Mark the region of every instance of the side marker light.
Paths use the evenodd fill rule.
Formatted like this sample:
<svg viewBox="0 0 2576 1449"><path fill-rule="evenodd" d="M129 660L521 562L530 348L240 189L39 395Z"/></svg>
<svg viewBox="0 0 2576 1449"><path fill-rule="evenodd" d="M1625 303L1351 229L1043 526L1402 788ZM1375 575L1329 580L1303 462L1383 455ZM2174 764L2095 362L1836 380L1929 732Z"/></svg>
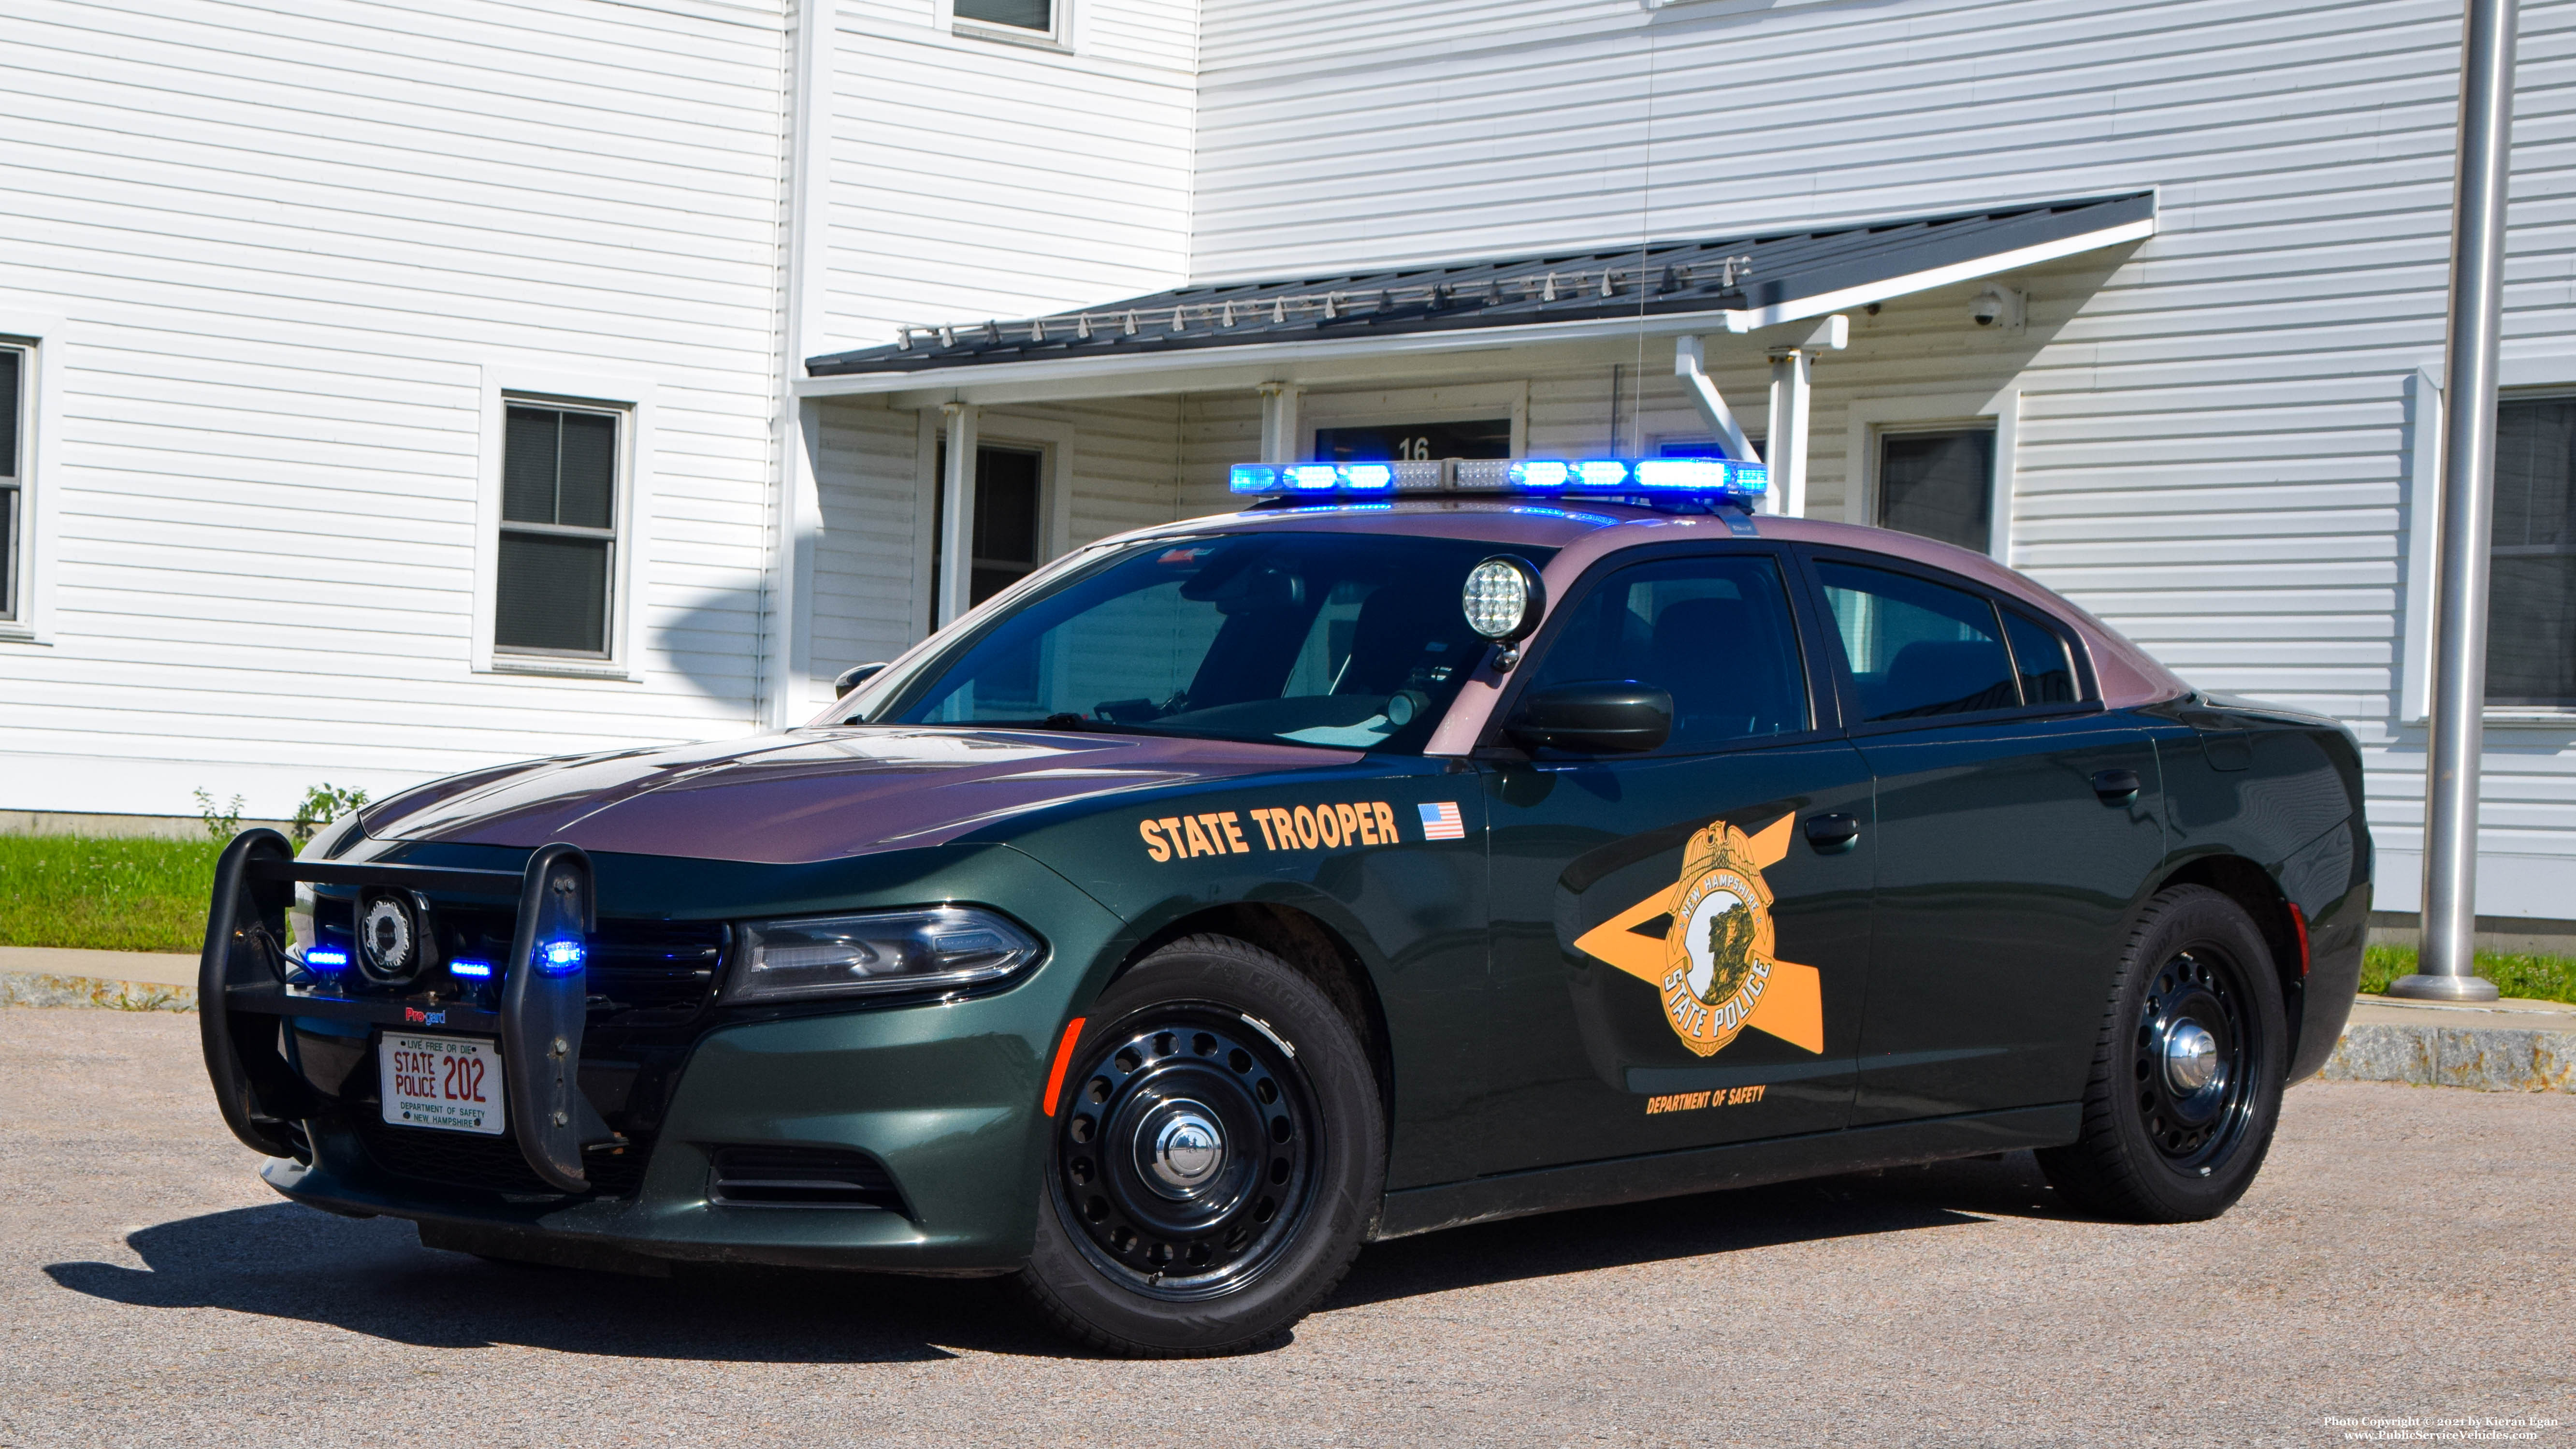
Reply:
<svg viewBox="0 0 2576 1449"><path fill-rule="evenodd" d="M1073 1018L1064 1031L1054 1060L1042 1103L1045 1115L1051 1118L1055 1115L1064 1080L1070 1064L1071 1057L1085 1023L1086 1018Z"/></svg>

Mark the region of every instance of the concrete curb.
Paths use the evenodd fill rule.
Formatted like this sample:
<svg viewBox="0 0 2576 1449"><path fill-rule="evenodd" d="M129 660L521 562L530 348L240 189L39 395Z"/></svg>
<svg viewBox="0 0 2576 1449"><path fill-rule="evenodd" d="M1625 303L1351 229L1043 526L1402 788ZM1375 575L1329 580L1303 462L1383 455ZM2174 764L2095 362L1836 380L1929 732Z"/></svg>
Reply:
<svg viewBox="0 0 2576 1449"><path fill-rule="evenodd" d="M41 973L0 972L0 1007L86 1007L133 1011L194 1012L198 1007L195 987Z"/></svg>
<svg viewBox="0 0 2576 1449"><path fill-rule="evenodd" d="M2335 1050L2317 1076L2323 1080L2387 1082L2499 1092L2576 1092L2576 1013L2547 1019L2550 1028L2565 1020L2570 1030L2472 1024L2475 1018L2491 1019L2496 1013L2459 1013L2420 1022L2357 1021L2347 1026ZM0 1007L81 1007L133 1011L194 1012L198 1006L194 986L38 972L0 971ZM2365 1009L2387 1010L2386 1004L2365 998ZM2510 1013L2519 1022L2533 1019L2525 1013Z"/></svg>
<svg viewBox="0 0 2576 1449"><path fill-rule="evenodd" d="M2576 1093L2576 1031L2519 1029L2433 1024L2355 1024L2348 1026L2319 1076L2323 1080L2375 1081L2465 1088L2484 1091Z"/></svg>

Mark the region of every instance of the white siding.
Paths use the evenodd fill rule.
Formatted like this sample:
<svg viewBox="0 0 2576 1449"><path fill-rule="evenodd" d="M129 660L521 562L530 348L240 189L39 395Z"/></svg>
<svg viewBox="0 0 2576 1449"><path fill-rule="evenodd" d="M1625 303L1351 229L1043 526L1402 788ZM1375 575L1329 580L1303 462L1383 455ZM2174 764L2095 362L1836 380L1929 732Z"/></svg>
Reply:
<svg viewBox="0 0 2576 1449"><path fill-rule="evenodd" d="M824 457L809 691L815 700L828 700L832 678L852 664L890 658L920 638L927 620L932 543L927 499L933 486L921 456L919 414L867 399L824 404ZM982 436L1010 440L1015 421L1071 429L1069 495L1051 501L1066 512L1064 537L1067 547L1179 517L1177 483L1182 404L1174 398L1149 398L1092 403L991 408L982 412Z"/></svg>
<svg viewBox="0 0 2576 1449"><path fill-rule="evenodd" d="M312 782L385 788L501 758L742 730L750 723L774 387L781 31L776 9L678 0L646 7L575 0L224 3L220 0L18 0L0 11L0 332L18 315L64 314L59 435L48 438L55 591L49 643L0 643L0 772L11 807L185 814L193 787L249 795L252 815L284 815ZM499 677L470 669L478 462L485 369L640 375L655 389L658 447L642 464L640 682Z"/></svg>
<svg viewBox="0 0 2576 1449"><path fill-rule="evenodd" d="M842 11L825 199L831 224L821 352L884 344L898 325L1028 315L1177 285L1187 269L1193 100L1193 6L1178 0L1138 0L1083 6L1075 54L945 33L934 26L931 0L874 0Z"/></svg>
<svg viewBox="0 0 2576 1449"><path fill-rule="evenodd" d="M1846 408L1856 399L2022 386L2015 562L2106 615L2198 683L2322 708L2352 722L2367 745L2384 906L2412 908L2424 735L2397 708L2405 533L2405 378L2440 357L2459 8L2445 0L2231 0L2135 7L2090 0L1905 0L1778 9L1626 2L1248 5L1215 0L1204 19L1194 273L1225 277L1766 229L2160 186L2160 234L2129 254L2012 279L2032 292L2032 322L2022 338L1980 337L1964 319L1964 287L1859 320L1853 352L1819 364L1813 512L1840 508ZM2506 329L2515 349L2576 352L2568 305L2576 269L2576 5L2524 4ZM2490 725L2484 911L2576 915L2576 727ZM1548 410L1534 382L1533 447Z"/></svg>

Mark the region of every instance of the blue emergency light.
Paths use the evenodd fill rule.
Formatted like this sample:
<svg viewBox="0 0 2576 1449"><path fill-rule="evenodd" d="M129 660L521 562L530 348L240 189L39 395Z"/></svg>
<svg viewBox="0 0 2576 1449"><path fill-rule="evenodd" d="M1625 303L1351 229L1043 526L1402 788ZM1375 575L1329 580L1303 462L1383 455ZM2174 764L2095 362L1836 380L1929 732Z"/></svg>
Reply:
<svg viewBox="0 0 2576 1449"><path fill-rule="evenodd" d="M333 948L308 947L303 956L304 964L309 968L322 971L335 971L346 968L350 960L346 951Z"/></svg>
<svg viewBox="0 0 2576 1449"><path fill-rule="evenodd" d="M1463 460L1233 465L1228 486L1234 494L1278 498L1376 498L1434 492L1529 495L1691 499L1703 502L1747 505L1768 490L1765 465L1703 456L1637 459L1515 460Z"/></svg>
<svg viewBox="0 0 2576 1449"><path fill-rule="evenodd" d="M489 979L494 973L494 966L487 961L460 958L448 962L448 969L453 976L481 979Z"/></svg>
<svg viewBox="0 0 2576 1449"><path fill-rule="evenodd" d="M541 944L537 950L539 971L544 975L553 976L569 975L582 969L587 953L582 942L577 940L556 940Z"/></svg>

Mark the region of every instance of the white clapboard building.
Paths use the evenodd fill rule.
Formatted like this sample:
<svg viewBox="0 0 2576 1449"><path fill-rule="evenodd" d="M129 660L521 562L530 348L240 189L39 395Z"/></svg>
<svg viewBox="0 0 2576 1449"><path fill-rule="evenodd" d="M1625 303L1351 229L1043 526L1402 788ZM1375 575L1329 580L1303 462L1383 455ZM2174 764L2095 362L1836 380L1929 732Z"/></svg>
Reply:
<svg viewBox="0 0 2576 1449"><path fill-rule="evenodd" d="M185 816L198 788L282 815L309 784L386 789L506 759L750 731L808 717L846 666L889 656L998 583L1099 534L1226 507L1225 466L1258 459L1693 452L1711 441L1675 370L1691 346L1808 512L1953 537L2027 570L2107 617L2199 684L2329 711L2366 742L2385 908L2414 907L2459 17L2455 0L1301 0L12 0L0 20L0 811ZM2522 6L2480 910L2544 932L2576 906L2576 3Z"/></svg>

